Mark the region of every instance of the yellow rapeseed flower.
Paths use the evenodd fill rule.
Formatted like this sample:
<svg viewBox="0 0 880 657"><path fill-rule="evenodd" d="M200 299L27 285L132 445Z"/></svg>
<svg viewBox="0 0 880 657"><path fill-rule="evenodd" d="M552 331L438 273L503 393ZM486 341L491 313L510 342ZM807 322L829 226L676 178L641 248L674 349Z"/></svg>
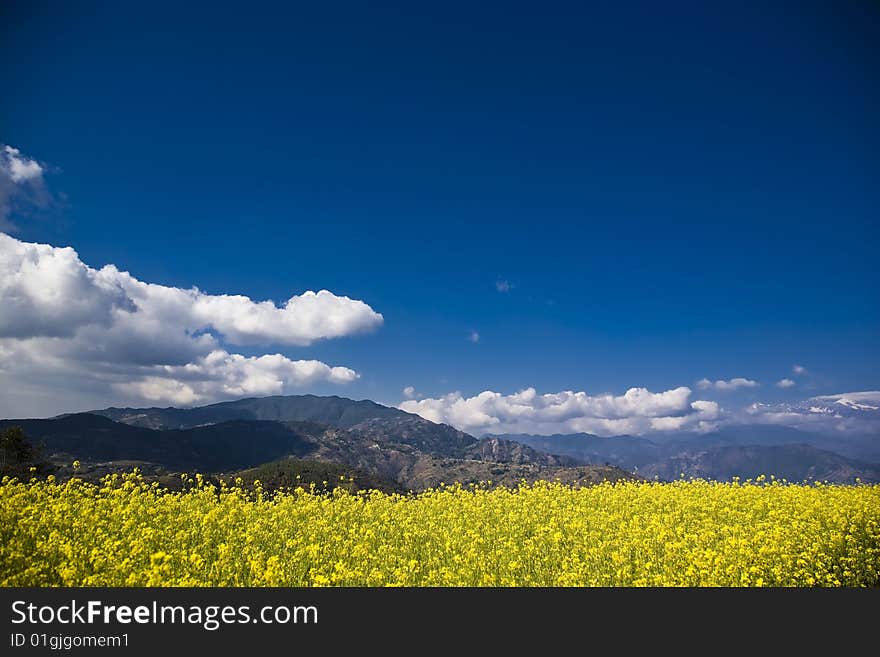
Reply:
<svg viewBox="0 0 880 657"><path fill-rule="evenodd" d="M558 482L521 483L517 488L447 485L416 495L386 494L375 490L350 493L340 487L330 493L313 486L270 494L258 484L248 491L240 481L215 487L200 476L184 476L184 491L169 493L135 473L108 476L98 485L75 479L62 483L51 477L24 482L6 477L0 485L0 586L775 586L880 586L880 485L797 485L766 477L723 483L681 479L672 483L622 482L572 488Z"/></svg>

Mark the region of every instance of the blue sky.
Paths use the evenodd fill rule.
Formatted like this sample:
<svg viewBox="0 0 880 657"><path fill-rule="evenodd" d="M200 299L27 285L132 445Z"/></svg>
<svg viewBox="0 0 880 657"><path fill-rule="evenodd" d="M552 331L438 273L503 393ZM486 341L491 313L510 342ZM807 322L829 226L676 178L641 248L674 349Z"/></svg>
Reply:
<svg viewBox="0 0 880 657"><path fill-rule="evenodd" d="M0 140L39 162L52 202L8 218L15 240L73 247L83 263L96 269L111 263L143 282L281 302L304 291L325 289L366 303L384 317L380 327L300 346L267 341L235 347L245 358L272 353L352 368L360 378L343 386L317 381L297 389L400 403L405 385L431 400L458 390L466 398L487 390L509 395L524 389L620 394L633 387L659 392L687 385L697 398L733 404L790 402L814 395L878 389L878 167L877 11L859 3L727 4L682 3L396 4L254 3L211 10L168 4L13 2L3 10L0 52L6 101L0 110ZM729 391L699 390L696 382L738 377L761 384ZM58 412L57 401L17 401L30 412ZM774 384L785 377L797 383L787 389Z"/></svg>

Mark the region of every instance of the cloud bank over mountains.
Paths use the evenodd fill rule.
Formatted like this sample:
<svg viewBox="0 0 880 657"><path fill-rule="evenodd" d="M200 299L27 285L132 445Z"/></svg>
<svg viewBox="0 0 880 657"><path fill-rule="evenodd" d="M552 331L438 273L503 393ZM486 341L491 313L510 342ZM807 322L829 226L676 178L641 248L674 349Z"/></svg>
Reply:
<svg viewBox="0 0 880 657"><path fill-rule="evenodd" d="M719 416L720 408L716 402L704 400L691 400L692 390L685 386L657 393L642 388L632 388L618 396L607 394L592 396L584 392L565 391L540 395L533 387L508 395L486 390L468 399L456 392L437 398L403 401L399 407L403 410L418 414L432 421L449 423L463 430L478 433L561 433L588 432L602 435L637 434L659 430L678 430L688 428L710 430Z"/></svg>
<svg viewBox="0 0 880 657"><path fill-rule="evenodd" d="M349 383L359 376L353 369L312 360L292 360L278 353L250 357L230 351L235 346L276 345L304 347L320 340L343 337L374 330L383 324L383 317L364 302L322 290L295 295L279 306L271 301L254 301L243 295L211 295L196 288L184 289L144 282L110 264L96 270L83 262L73 248L23 242L0 232L0 384L6 388L35 388L45 395L68 398L84 388L159 403L189 404L247 395L283 394L316 382ZM14 411L0 405L0 415Z"/></svg>
<svg viewBox="0 0 880 657"><path fill-rule="evenodd" d="M436 422L443 422L474 434L526 433L543 435L586 432L602 436L623 435L642 435L666 431L708 432L731 424L757 424L782 425L800 429L836 433L880 433L880 390L819 396L792 403L753 403L743 408L724 408L716 401L701 399L691 400L693 391L685 386L657 393L641 388L631 388L622 395L603 394L597 395L568 391L540 394L532 387L507 396L493 391L484 391L469 398L456 391L438 398L409 399L400 403L399 408Z"/></svg>

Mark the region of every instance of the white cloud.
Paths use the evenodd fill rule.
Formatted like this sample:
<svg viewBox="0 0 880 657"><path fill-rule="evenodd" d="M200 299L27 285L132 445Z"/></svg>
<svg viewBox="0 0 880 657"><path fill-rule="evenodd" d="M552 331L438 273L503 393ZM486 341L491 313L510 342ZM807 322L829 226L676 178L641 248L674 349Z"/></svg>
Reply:
<svg viewBox="0 0 880 657"><path fill-rule="evenodd" d="M511 283L507 280L499 278L496 282L496 290L500 293L508 293L513 287Z"/></svg>
<svg viewBox="0 0 880 657"><path fill-rule="evenodd" d="M756 381L740 377L736 377L729 380L717 380L713 382L706 378L704 378L697 382L697 387L703 390L713 389L721 391L734 391L740 388L752 388L760 385Z"/></svg>
<svg viewBox="0 0 880 657"><path fill-rule="evenodd" d="M487 390L467 399L457 391L438 398L405 401L398 406L403 410L418 414L432 421L447 423L469 432L516 433L554 433L587 432L603 435L638 434L659 430L682 429L706 430L714 426L712 422L720 417L721 412L717 403L703 400L690 401L691 390L684 386L655 394L644 388L632 388L622 395L607 394L591 396L584 392L566 391L539 395L533 387L509 395Z"/></svg>
<svg viewBox="0 0 880 657"><path fill-rule="evenodd" d="M373 311L365 302L337 296L325 289L317 292L307 291L300 295L292 297L279 308L271 301L253 302L247 296L207 295L194 289L185 292L186 297L177 301L191 308L195 321L206 326L212 326L223 334L227 340L235 344L263 344L268 342L282 344L307 345L316 340L343 336L376 328L382 321L382 316Z"/></svg>
<svg viewBox="0 0 880 657"><path fill-rule="evenodd" d="M157 369L156 374L147 376L137 381L119 383L114 386L116 390L151 401L186 405L223 398L277 395L282 393L291 386L300 386L325 381L336 383L348 383L358 378L358 374L349 368L341 367L330 367L322 362L314 360L303 360L293 361L280 354L247 357L237 354L230 354L224 350L216 350L192 363L180 366L163 366Z"/></svg>
<svg viewBox="0 0 880 657"><path fill-rule="evenodd" d="M0 149L0 230L15 230L16 226L10 218L14 210L25 212L31 207L42 207L48 199L43 177L45 168L36 161L22 154L20 150L8 145L3 145Z"/></svg>
<svg viewBox="0 0 880 657"><path fill-rule="evenodd" d="M795 364L792 368L793 373L800 376L803 375L807 374L807 369L801 365Z"/></svg>
<svg viewBox="0 0 880 657"><path fill-rule="evenodd" d="M155 323L168 329L193 335L201 331L212 330L221 334L228 343L240 345L267 344L308 345L316 340L339 337L376 328L384 319L363 302L335 295L325 290L293 296L280 307L271 301L256 302L242 295L209 295L195 288L185 289L145 283L111 265L96 270L83 263L73 249L22 242L0 232L0 302L5 307L0 319L0 337L71 336L84 326Z"/></svg>
<svg viewBox="0 0 880 657"><path fill-rule="evenodd" d="M787 378L783 378L776 383L776 386L783 389L792 387L796 385L796 382L791 379Z"/></svg>
<svg viewBox="0 0 880 657"><path fill-rule="evenodd" d="M207 402L225 397L279 393L316 382L347 383L357 378L357 373L346 367L332 367L315 360L292 360L280 354L245 356L227 351L228 345L307 345L315 341L349 335L378 327L384 319L364 302L322 291L298 294L279 306L270 301L256 302L242 295L210 295L195 288L185 289L145 283L111 265L96 270L81 261L74 249L22 242L0 232L0 387L27 386L43 400L47 413L54 405L45 399L64 400L72 388L85 389L112 401L114 392L136 398L177 403ZM0 398L0 416L16 411L11 401L7 406Z"/></svg>
<svg viewBox="0 0 880 657"><path fill-rule="evenodd" d="M416 396L416 392L414 386L406 386L403 390L403 396L407 399L412 399Z"/></svg>
<svg viewBox="0 0 880 657"><path fill-rule="evenodd" d="M702 413L703 419L715 419L720 417L721 410L719 404L713 401L697 400L690 404L691 407L700 413Z"/></svg>
<svg viewBox="0 0 880 657"><path fill-rule="evenodd" d="M25 243L0 232L0 300L3 310L0 314L0 338L22 338L40 336L64 337L73 335L84 324L110 325L113 321L113 314L116 309L135 311L135 303L125 291L118 271L111 266L98 271L86 266L71 247L58 248L43 244Z"/></svg>
<svg viewBox="0 0 880 657"><path fill-rule="evenodd" d="M480 335L477 331L473 330L469 333L468 338L470 342L476 343L480 341Z"/></svg>
<svg viewBox="0 0 880 657"><path fill-rule="evenodd" d="M41 178L44 170L42 166L34 160L22 155L19 149L6 145L3 148L2 167L7 170L9 176L13 182L20 183L36 179Z"/></svg>

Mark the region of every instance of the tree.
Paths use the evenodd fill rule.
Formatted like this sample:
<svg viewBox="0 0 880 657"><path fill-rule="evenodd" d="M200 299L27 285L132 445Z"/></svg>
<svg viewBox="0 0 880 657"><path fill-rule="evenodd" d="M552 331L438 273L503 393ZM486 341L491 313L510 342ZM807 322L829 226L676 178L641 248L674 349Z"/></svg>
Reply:
<svg viewBox="0 0 880 657"><path fill-rule="evenodd" d="M19 426L12 426L6 428L0 435L0 467L4 470L29 462L35 458L36 454L33 448L28 442L23 429Z"/></svg>

